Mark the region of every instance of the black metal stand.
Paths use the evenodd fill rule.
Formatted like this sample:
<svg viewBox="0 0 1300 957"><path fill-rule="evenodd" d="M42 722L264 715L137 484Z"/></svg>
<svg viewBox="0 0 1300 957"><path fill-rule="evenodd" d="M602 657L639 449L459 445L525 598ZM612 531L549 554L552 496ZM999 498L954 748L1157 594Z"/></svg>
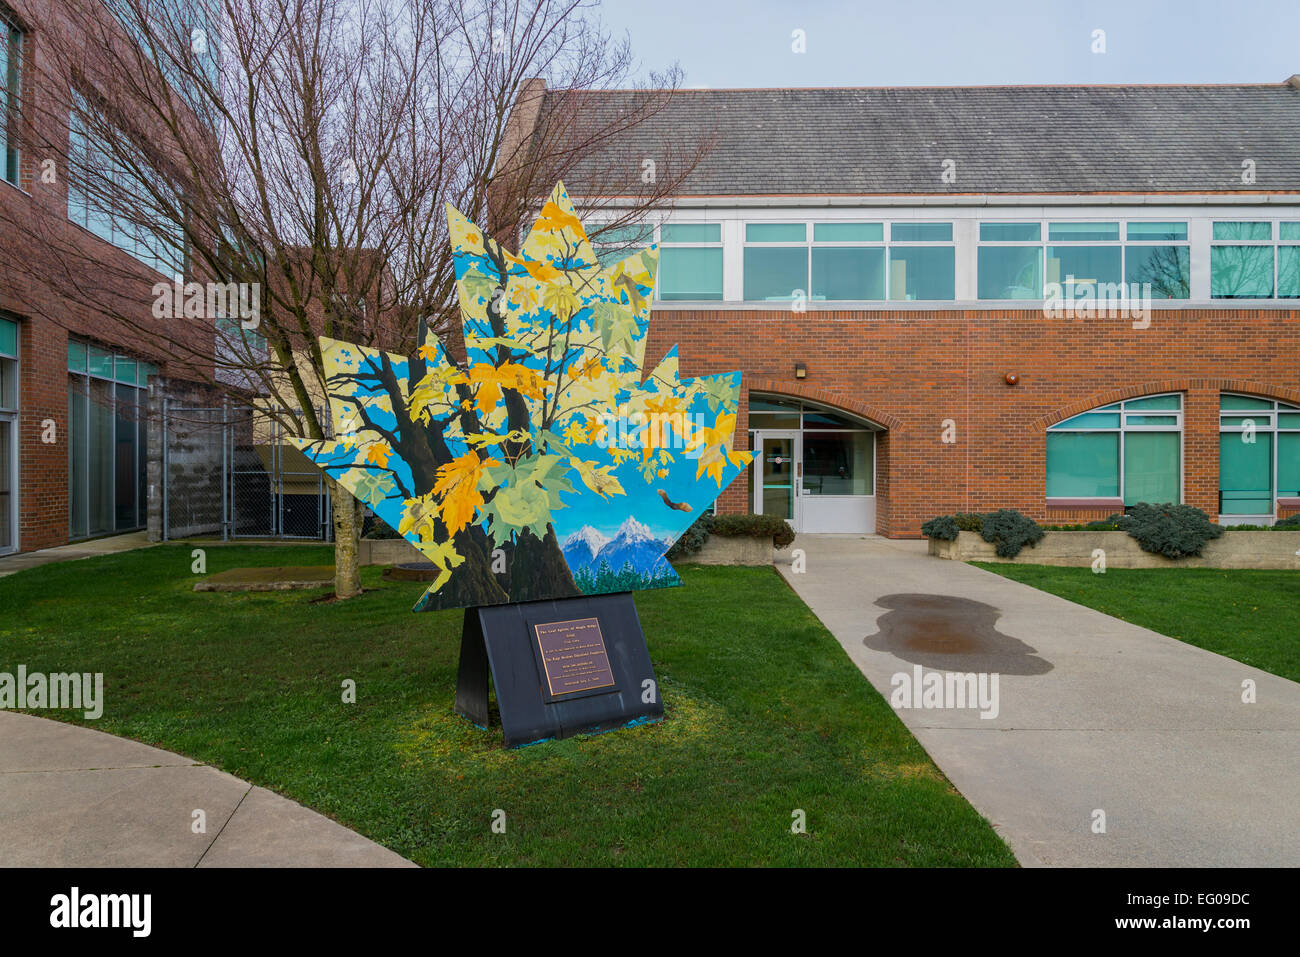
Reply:
<svg viewBox="0 0 1300 957"><path fill-rule="evenodd" d="M506 746L511 747L663 718L663 704L631 592L465 609L454 709L482 729L489 727L489 673L495 687ZM565 628L579 627L584 635L580 677L565 684L560 679L561 669L567 666L554 642L562 638ZM592 647L603 644L603 655Z"/></svg>

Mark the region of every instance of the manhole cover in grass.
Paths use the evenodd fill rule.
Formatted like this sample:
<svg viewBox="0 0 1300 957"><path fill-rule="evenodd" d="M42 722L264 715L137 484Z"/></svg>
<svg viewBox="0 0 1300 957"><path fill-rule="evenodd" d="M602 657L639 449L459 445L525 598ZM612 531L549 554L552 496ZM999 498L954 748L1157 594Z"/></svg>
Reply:
<svg viewBox="0 0 1300 957"><path fill-rule="evenodd" d="M398 564L386 569L381 576L387 580L398 581L432 582L440 575L442 570L435 564L431 562L410 562Z"/></svg>
<svg viewBox="0 0 1300 957"><path fill-rule="evenodd" d="M893 594L877 599L875 604L888 610L877 619L878 632L863 639L867 648L890 653L907 662L938 670L1026 675L1044 674L1054 666L1037 655L1036 649L1016 638L999 632L995 624L1002 613L991 605L970 599L928 594Z"/></svg>

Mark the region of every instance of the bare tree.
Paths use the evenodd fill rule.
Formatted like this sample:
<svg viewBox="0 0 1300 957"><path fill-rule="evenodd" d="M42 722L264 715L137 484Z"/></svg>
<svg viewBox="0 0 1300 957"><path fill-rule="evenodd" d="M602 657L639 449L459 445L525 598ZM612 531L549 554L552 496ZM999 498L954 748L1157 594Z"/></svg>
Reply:
<svg viewBox="0 0 1300 957"><path fill-rule="evenodd" d="M326 392L318 335L409 355L425 326L454 336L458 320L444 206L450 203L512 246L532 202L565 174L665 108L681 79L677 68L650 77L616 117L595 122L583 111L585 92L627 85L638 70L627 39L613 39L583 0L67 0L57 6L67 28L46 31L21 126L30 155L57 158L71 221L127 250L131 256L106 255L101 245L57 215L2 222L15 240L0 246L1 265L26 272L32 289L58 289L59 298L30 295L32 311L63 321L42 302L71 300L108 325L103 338L150 341L176 375L209 383L281 420L291 433L321 439L330 429L318 413ZM669 199L709 145L702 142L664 142L655 176L647 180L636 162L613 166L589 193L619 198L618 222L634 222ZM336 541L336 596L349 598L361 591L356 559L361 507L331 481ZM536 112L530 136L511 136L511 109ZM23 248L40 248L41 258L23 257ZM152 288L152 302L129 291Z"/></svg>

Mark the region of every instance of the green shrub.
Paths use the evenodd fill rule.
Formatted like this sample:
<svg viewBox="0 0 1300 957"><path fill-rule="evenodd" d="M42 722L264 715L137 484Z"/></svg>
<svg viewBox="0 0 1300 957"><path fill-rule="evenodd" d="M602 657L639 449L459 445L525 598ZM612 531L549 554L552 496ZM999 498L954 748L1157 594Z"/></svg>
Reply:
<svg viewBox="0 0 1300 957"><path fill-rule="evenodd" d="M924 523L921 527L922 534L929 538L945 541L952 541L956 539L960 530L954 516L939 516Z"/></svg>
<svg viewBox="0 0 1300 957"><path fill-rule="evenodd" d="M740 537L771 538L775 547L780 550L792 543L795 537L795 533L787 521L778 517L769 515L738 514L712 515L709 529L711 534L727 537Z"/></svg>
<svg viewBox="0 0 1300 957"><path fill-rule="evenodd" d="M681 560L699 552L709 537L709 522L712 517L709 513L705 513L695 520L668 550L665 557L670 561Z"/></svg>
<svg viewBox="0 0 1300 957"><path fill-rule="evenodd" d="M1188 505L1138 503L1123 516L1119 524L1145 551L1175 559L1200 555L1205 545L1223 534L1223 528L1211 522L1205 512Z"/></svg>
<svg viewBox="0 0 1300 957"><path fill-rule="evenodd" d="M1019 512L1011 509L1002 509L984 515L980 532L985 541L994 544L996 553L999 557L1010 558L1015 557L1026 545L1033 547L1043 538L1044 532L1036 522Z"/></svg>
<svg viewBox="0 0 1300 957"><path fill-rule="evenodd" d="M945 541L955 540L960 531L978 531L985 541L995 544L997 555L1001 557L1015 557L1025 545L1034 546L1043 538L1043 529L1031 519L1015 510L1004 509L993 512L985 513L959 513L949 516L940 516L923 523L921 531L927 537Z"/></svg>
<svg viewBox="0 0 1300 957"><path fill-rule="evenodd" d="M726 537L741 537L770 538L775 548L782 549L793 543L796 534L786 520L768 515L736 514L718 515L705 513L693 523L669 549L665 556L671 561L681 560L699 552L711 534Z"/></svg>
<svg viewBox="0 0 1300 957"><path fill-rule="evenodd" d="M1271 527L1275 530L1300 530L1300 513L1279 521Z"/></svg>

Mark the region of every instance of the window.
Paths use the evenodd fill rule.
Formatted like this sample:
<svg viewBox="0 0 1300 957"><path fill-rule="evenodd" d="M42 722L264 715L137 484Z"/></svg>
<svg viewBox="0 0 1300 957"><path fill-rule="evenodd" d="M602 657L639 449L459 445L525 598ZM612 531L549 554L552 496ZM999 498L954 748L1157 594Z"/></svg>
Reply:
<svg viewBox="0 0 1300 957"><path fill-rule="evenodd" d="M1186 222L1130 222L1126 224L1125 265L1124 282L1141 288L1149 284L1153 298L1172 299L1187 299L1190 294L1190 257Z"/></svg>
<svg viewBox="0 0 1300 957"><path fill-rule="evenodd" d="M802 434L789 453L801 446L802 457L801 488L804 495L829 496L865 496L874 494L875 462L875 435L871 427L832 411L806 402L752 394L749 405L750 448L754 448L754 432L766 430L798 431ZM793 485L778 485L771 488L788 489Z"/></svg>
<svg viewBox="0 0 1300 957"><path fill-rule="evenodd" d="M16 322L0 317L0 411L15 411L17 407L17 370L18 326Z"/></svg>
<svg viewBox="0 0 1300 957"><path fill-rule="evenodd" d="M813 223L813 244L811 250L811 298L817 300L860 301L884 300L886 296L886 255L883 223L859 222Z"/></svg>
<svg viewBox="0 0 1300 957"><path fill-rule="evenodd" d="M168 221L167 210L161 208L140 177L150 168L146 158L121 130L112 129L113 143L98 141L89 125L90 105L84 96L75 92L69 122L69 153L68 218L167 277L184 274L184 233L181 224ZM156 192L166 195L168 188L159 181L151 184ZM179 208L179 203L171 202L172 209Z"/></svg>
<svg viewBox="0 0 1300 957"><path fill-rule="evenodd" d="M992 222L981 222L979 236L977 294L980 299L1040 299L1053 287L1065 298L1124 299L1144 292L1149 283L1151 298L1184 299L1190 296L1190 259L1187 222L1052 221L1048 222Z"/></svg>
<svg viewBox="0 0 1300 957"><path fill-rule="evenodd" d="M1213 222L1211 253L1211 297L1216 298L1273 298L1275 289L1275 248L1273 244L1273 223L1265 221Z"/></svg>
<svg viewBox="0 0 1300 957"><path fill-rule="evenodd" d="M1058 423L1048 430L1046 444L1046 493L1048 498L1118 498L1126 507L1140 503L1175 503L1181 501L1181 451L1182 399L1177 393L1127 400L1094 409Z"/></svg>
<svg viewBox="0 0 1300 957"><path fill-rule="evenodd" d="M18 466L17 421L18 391L18 327L16 322L0 317L0 555L17 550L17 500Z"/></svg>
<svg viewBox="0 0 1300 957"><path fill-rule="evenodd" d="M895 301L932 300L953 300L955 292L955 248L953 244L952 224L948 222L911 222L907 223L893 223L890 228L889 267L889 299Z"/></svg>
<svg viewBox="0 0 1300 957"><path fill-rule="evenodd" d="M1048 224L1048 245L1046 249L1046 282L1060 284L1066 296L1075 298L1087 294L1083 287L1091 287L1095 296L1103 289L1112 290L1123 281L1121 264L1120 227L1119 222L1054 222Z"/></svg>
<svg viewBox="0 0 1300 957"><path fill-rule="evenodd" d="M1281 242L1277 252L1277 298L1300 298L1300 222L1280 222L1279 227L1279 238Z"/></svg>
<svg viewBox="0 0 1300 957"><path fill-rule="evenodd" d="M985 222L980 224L977 272L978 299L1043 299L1043 255L1040 223Z"/></svg>
<svg viewBox="0 0 1300 957"><path fill-rule="evenodd" d="M147 454L147 433L145 417L147 378L157 372L151 364L83 342L72 340L68 341L69 459L69 537L78 538L140 528L147 522L147 500L144 492Z"/></svg>
<svg viewBox="0 0 1300 957"><path fill-rule="evenodd" d="M802 437L803 451L803 475L802 486L804 494L821 495L869 495L874 493L874 434L868 431L813 431L806 429L809 416L805 416L805 430Z"/></svg>
<svg viewBox="0 0 1300 957"><path fill-rule="evenodd" d="M951 223L896 223L889 226L890 242L885 244L886 224L882 222L826 222L810 223L750 223L745 225L744 274L744 298L748 301L790 301L802 297L818 301L952 300L955 286L955 260Z"/></svg>
<svg viewBox="0 0 1300 957"><path fill-rule="evenodd" d="M784 223L762 224L750 223L745 225L744 272L744 300L749 301L790 301L800 297L807 298L809 289L809 254L807 242L807 223Z"/></svg>
<svg viewBox="0 0 1300 957"><path fill-rule="evenodd" d="M0 158L0 177L17 186L20 178L20 155L18 143L18 136L22 89L21 79L23 43L23 33L2 6L0 9L0 149L4 150Z"/></svg>
<svg viewBox="0 0 1300 957"><path fill-rule="evenodd" d="M695 300L721 300L723 296L723 255L720 224L665 224L660 227L660 261L657 285L657 298L666 301Z"/></svg>
<svg viewBox="0 0 1300 957"><path fill-rule="evenodd" d="M253 329L245 329L240 320L226 317L217 317L214 322L217 332L217 357L237 363L250 357L260 357L264 358L268 355L267 342L265 335ZM351 341L364 342L364 336L352 325L343 320L335 337Z"/></svg>
<svg viewBox="0 0 1300 957"><path fill-rule="evenodd" d="M590 241L600 266L607 268L651 244L654 240L654 226L649 224L639 226L607 227L598 230Z"/></svg>
<svg viewBox="0 0 1300 957"><path fill-rule="evenodd" d="M1276 497L1300 497L1300 408L1271 400L1225 393L1220 396L1220 445L1219 512L1226 516L1242 515L1271 518L1274 514Z"/></svg>

